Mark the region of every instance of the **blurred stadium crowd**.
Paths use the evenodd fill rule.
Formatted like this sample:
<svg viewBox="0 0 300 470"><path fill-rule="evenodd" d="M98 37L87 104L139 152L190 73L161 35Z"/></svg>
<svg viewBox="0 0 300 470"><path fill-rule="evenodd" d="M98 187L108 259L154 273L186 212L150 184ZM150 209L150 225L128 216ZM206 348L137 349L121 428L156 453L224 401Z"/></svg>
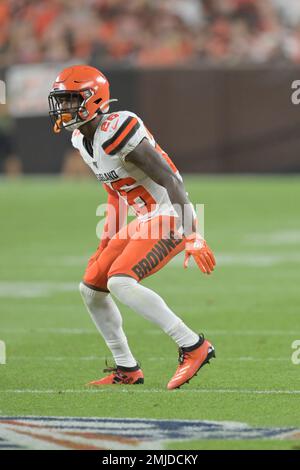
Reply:
<svg viewBox="0 0 300 470"><path fill-rule="evenodd" d="M20 69L11 66L22 63L25 70L39 64L41 68L67 62L84 62L110 70L131 69L124 72L135 73L136 69L168 68L171 72L179 68L198 69L198 65L216 71L243 68L244 65L259 69L258 65L279 65L278 69L289 70L300 64L300 0L70 0L0 0L0 78L6 80L6 72L14 69L19 81ZM17 119L10 112L8 105L0 104L0 173L17 174L22 172L22 164L14 136ZM66 174L83 173L83 168L74 169L76 159L65 155L62 171ZM34 108L36 101L30 102L30 106ZM38 100L38 93L32 97Z"/></svg>
<svg viewBox="0 0 300 470"><path fill-rule="evenodd" d="M200 63L209 64L236 65L252 63L256 64L269 62L300 63L300 0L90 0L0 0L0 62L3 67L18 63L61 62L76 58L86 61L121 66L153 67Z"/></svg>

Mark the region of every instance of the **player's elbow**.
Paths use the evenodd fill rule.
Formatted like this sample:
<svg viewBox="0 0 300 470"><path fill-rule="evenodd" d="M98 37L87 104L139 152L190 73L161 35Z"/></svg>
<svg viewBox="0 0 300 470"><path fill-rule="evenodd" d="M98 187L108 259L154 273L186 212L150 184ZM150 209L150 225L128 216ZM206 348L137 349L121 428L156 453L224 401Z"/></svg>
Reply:
<svg viewBox="0 0 300 470"><path fill-rule="evenodd" d="M183 188L183 184L181 180L179 179L175 173L171 174L172 173L166 173L168 174L164 174L160 175L160 176L156 182L167 189L169 191L177 190Z"/></svg>
<svg viewBox="0 0 300 470"><path fill-rule="evenodd" d="M165 180L165 187L169 193L173 193L182 192L184 189L183 183L174 173L174 175L167 176L169 177Z"/></svg>

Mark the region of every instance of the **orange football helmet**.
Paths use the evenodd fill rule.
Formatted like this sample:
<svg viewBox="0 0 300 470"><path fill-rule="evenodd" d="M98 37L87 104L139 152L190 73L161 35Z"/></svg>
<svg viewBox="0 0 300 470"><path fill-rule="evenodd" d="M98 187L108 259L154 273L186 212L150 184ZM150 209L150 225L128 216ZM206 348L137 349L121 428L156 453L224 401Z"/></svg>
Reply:
<svg viewBox="0 0 300 470"><path fill-rule="evenodd" d="M72 131L95 118L98 114L108 112L109 108L109 103L117 100L110 100L109 82L105 76L100 71L93 67L86 65L73 65L62 70L56 79L50 92L48 99L50 109L49 114L54 124L54 132L60 132L62 128Z"/></svg>

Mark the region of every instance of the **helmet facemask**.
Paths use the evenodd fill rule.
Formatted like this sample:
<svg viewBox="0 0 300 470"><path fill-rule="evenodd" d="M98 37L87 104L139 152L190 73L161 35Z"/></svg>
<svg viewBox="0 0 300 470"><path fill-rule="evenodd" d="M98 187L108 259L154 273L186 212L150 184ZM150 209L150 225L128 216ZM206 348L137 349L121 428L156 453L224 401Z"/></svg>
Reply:
<svg viewBox="0 0 300 470"><path fill-rule="evenodd" d="M86 104L93 94L92 90L88 89L88 90L77 91L55 90L50 92L48 99L50 109L49 114L54 125L54 132L58 133L63 128L72 131L78 128L95 117L97 113L90 117L86 108Z"/></svg>

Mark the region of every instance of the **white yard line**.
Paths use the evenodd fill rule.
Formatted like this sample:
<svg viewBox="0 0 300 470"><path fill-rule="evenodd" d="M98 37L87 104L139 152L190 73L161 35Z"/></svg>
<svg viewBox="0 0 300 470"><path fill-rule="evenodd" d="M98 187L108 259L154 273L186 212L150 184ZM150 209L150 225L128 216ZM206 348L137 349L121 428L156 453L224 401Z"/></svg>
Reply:
<svg viewBox="0 0 300 470"><path fill-rule="evenodd" d="M47 280L43 281L8 281L2 280L0 283L0 298L42 298L51 296L62 293L78 292L78 286L79 282L69 282L51 281ZM227 266L262 267L260 268L282 265L287 263L294 264L300 264L300 252L277 253L273 254L244 252L242 253L216 253L217 262L218 266ZM65 266L70 265L70 258L74 261L74 267L78 258L78 265L86 265L82 261L82 257L61 257L58 259L51 259L56 266ZM170 268L181 269L183 265L183 254L178 254L166 267L166 269ZM198 269L195 263L191 262L189 267Z"/></svg>
<svg viewBox="0 0 300 470"><path fill-rule="evenodd" d="M216 394L239 394L262 395L300 395L300 390L262 390L228 389L190 389L186 387L184 389L171 392L163 389L147 389L143 390L136 387L128 389L122 387L114 389L114 393L147 393L174 393L179 392L201 394L205 394L209 393ZM62 389L39 390L25 389L16 389L0 390L0 394L65 394L105 393L106 392L111 393L112 391L111 387L99 388L95 389Z"/></svg>
<svg viewBox="0 0 300 470"><path fill-rule="evenodd" d="M216 250L215 254L218 266L234 266L257 267L270 267L287 263L298 264L300 263L300 253L283 253L273 254L259 253L255 252L251 253L247 252L243 253L218 253ZM167 266L174 267L183 266L183 256L184 255L180 254L172 259ZM189 266L198 269L195 263L191 262Z"/></svg>
<svg viewBox="0 0 300 470"><path fill-rule="evenodd" d="M300 230L296 230L275 231L268 233L255 233L249 234L245 237L244 242L246 244L268 246L272 245L275 246L280 246L289 244L290 245L300 245Z"/></svg>
<svg viewBox="0 0 300 470"><path fill-rule="evenodd" d="M300 328L297 330L286 330L288 331L280 330L246 330L248 329L242 330L215 330L207 329L205 330L206 336L230 336L228 337L235 336L290 336L294 336L300 339ZM143 334L159 335L163 334L159 329L155 329L144 330Z"/></svg>
<svg viewBox="0 0 300 470"><path fill-rule="evenodd" d="M80 361L105 361L107 358L107 356L19 356L13 355L15 356L10 356L9 360L20 361L29 361L34 360L56 362L65 361L69 360ZM243 356L241 357L218 357L218 361L233 362L231 361L252 362L291 362L291 357L271 357L259 358ZM143 356L143 360L148 361L157 361L172 362L176 361L176 357L167 357L161 356L157 357L151 356Z"/></svg>
<svg viewBox="0 0 300 470"><path fill-rule="evenodd" d="M93 329L70 328L37 328L29 327L29 329L21 328L1 328L1 333L24 334L45 334L63 334L61 335L68 334L80 335L83 334L97 334L97 331Z"/></svg>
<svg viewBox="0 0 300 470"><path fill-rule="evenodd" d="M296 330L248 330L216 330L206 329L206 335L215 336L229 336L227 337L236 336L293 336L300 339L300 327ZM96 329L80 328L39 328L29 327L28 329L24 328L1 328L2 337L4 333L11 334L40 334L72 334L76 335L85 334L97 334ZM163 332L158 329L150 328L144 331L144 334L157 335L163 335Z"/></svg>
<svg viewBox="0 0 300 470"><path fill-rule="evenodd" d="M216 251L216 255L218 266L233 266L237 265L249 267L255 266L266 267L283 264L286 264L287 261L294 264L300 264L300 253L283 253L285 252L277 253L262 253L245 251L247 252L220 252ZM85 260L81 257L73 257L63 257L56 261L52 259L53 264L64 265L70 266L70 260L72 260L72 266L81 266L86 264L87 260ZM182 266L184 257L182 253L173 258L167 266L174 267ZM191 262L189 267L197 268L195 263Z"/></svg>
<svg viewBox="0 0 300 470"><path fill-rule="evenodd" d="M19 298L36 298L43 297L59 293L78 291L78 283L70 282L63 282L41 281L0 281L0 297Z"/></svg>

